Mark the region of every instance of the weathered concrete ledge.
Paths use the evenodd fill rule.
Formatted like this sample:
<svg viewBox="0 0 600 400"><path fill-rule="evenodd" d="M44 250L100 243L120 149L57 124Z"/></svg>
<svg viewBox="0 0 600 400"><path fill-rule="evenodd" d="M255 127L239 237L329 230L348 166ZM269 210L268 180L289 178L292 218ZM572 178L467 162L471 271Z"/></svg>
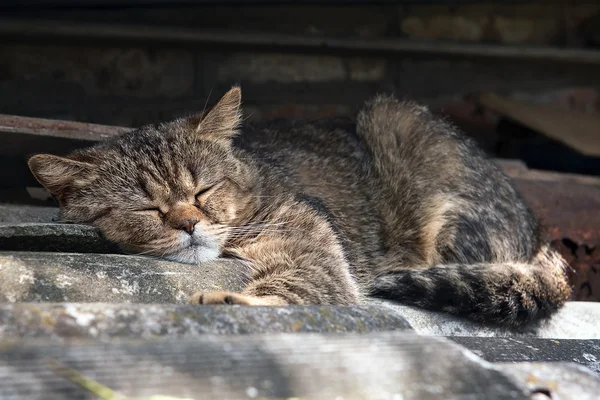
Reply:
<svg viewBox="0 0 600 400"><path fill-rule="evenodd" d="M400 306L377 303L358 307L308 306L266 307L199 306L168 304L52 303L20 303L0 305L0 338L18 337L89 338L107 339L112 338L163 337L170 338L201 334L238 334L294 332L349 332L360 333L411 329L411 322L420 320L416 316L432 314L444 324L457 328L440 335L440 330L414 329L417 333L429 336L465 337L484 338L482 344L488 339L523 340L549 338L553 340L598 340L598 332L592 325L578 332L567 322L518 332L496 327L487 327L446 315Z"/></svg>
<svg viewBox="0 0 600 400"><path fill-rule="evenodd" d="M236 263L224 261L199 265L184 264L145 257L108 254L97 254L22 252L0 252L0 302L67 302L148 303L184 303L191 294L197 291L231 290L240 291L243 286L242 277Z"/></svg>
<svg viewBox="0 0 600 400"><path fill-rule="evenodd" d="M463 347L445 339L420 336L408 331L357 335L307 334L249 335L202 335L192 338L169 341L144 340L106 343L71 341L64 343L31 340L4 341L0 351L0 380L11 385L0 385L0 397L33 400L51 398L87 398L85 392L66 380L64 369L48 360L55 360L127 396L144 397L158 394L189 398L241 399L256 398L313 398L435 400L459 399L532 400L535 393L546 393L564 400L595 400L600 388L600 379L584 368L564 363L495 365L485 361ZM513 366L518 372L508 372Z"/></svg>
<svg viewBox="0 0 600 400"><path fill-rule="evenodd" d="M596 374L589 369L579 364L568 363L564 362L507 362L505 363L495 363L507 376L512 377L515 381L523 383L528 390L533 393L540 393L538 397L530 397L530 400L537 400L570 399L593 400L597 399L600 392L600 380ZM551 397L546 397L549 392Z"/></svg>
<svg viewBox="0 0 600 400"><path fill-rule="evenodd" d="M386 301L372 300L370 304L378 304L385 308L389 308L405 318L417 333L425 335L442 336L496 337L535 336L540 338L563 339L600 339L600 329L598 323L600 319L600 303L592 302L569 302L556 314L550 319L535 327L531 327L517 332L493 326L488 326L444 313L434 312Z"/></svg>
<svg viewBox="0 0 600 400"><path fill-rule="evenodd" d="M84 253L120 253L118 247L106 240L97 228L85 225L58 223L58 208L8 204L0 204L0 250L27 251L75 252Z"/></svg>
<svg viewBox="0 0 600 400"><path fill-rule="evenodd" d="M510 338L490 337L485 338L477 337L454 337L449 339L465 347L484 359L491 362L528 362L533 361L556 362L571 362L586 366L600 377L600 340L556 339L549 339L529 337L523 338L514 337Z"/></svg>
<svg viewBox="0 0 600 400"><path fill-rule="evenodd" d="M255 307L221 306L114 304L56 304L42 303L38 304L10 304L0 305L0 338L94 338L104 340L112 339L151 338L164 337L171 338L202 334L236 334L302 332L335 333L364 333L380 331L410 330L410 324L394 311L375 306L355 307L312 306L304 307Z"/></svg>
<svg viewBox="0 0 600 400"><path fill-rule="evenodd" d="M44 223L0 223L0 250L27 251L77 252L82 253L120 253L118 247L104 238L98 229L87 225Z"/></svg>
<svg viewBox="0 0 600 400"><path fill-rule="evenodd" d="M0 223L49 223L58 221L59 211L57 207L52 207L34 206L18 204L0 204Z"/></svg>
<svg viewBox="0 0 600 400"><path fill-rule="evenodd" d="M177 334L178 329L170 330L169 320L164 316L174 311L168 305L185 303L189 295L196 291L228 290L238 292L243 288L242 274L234 262L207 263L200 265L189 265L144 257L120 255L22 252L0 252L0 302L19 303L36 302L107 303L163 303L164 307L129 309L123 304L123 312L131 314L129 330L137 332L142 324L152 325L155 329ZM597 322L600 318L600 303L571 302L551 319L537 327L517 332L493 326L486 326L443 313L437 313L389 302L373 299L369 303L383 315L393 315L398 319L406 319L417 332L426 335L449 336L533 336L558 339L600 339L600 332L597 328ZM5 319L16 325L11 328L17 332L28 330L45 329L42 319L27 319L27 305L14 305L13 317ZM69 305L71 311L86 314L92 313L99 319L113 320L117 305L92 308L85 304ZM55 320L61 312L57 306L49 305L45 312L55 313ZM262 331L270 331L265 327L256 327ZM111 336L113 331L109 328L106 334ZM115 325L123 322L114 320Z"/></svg>

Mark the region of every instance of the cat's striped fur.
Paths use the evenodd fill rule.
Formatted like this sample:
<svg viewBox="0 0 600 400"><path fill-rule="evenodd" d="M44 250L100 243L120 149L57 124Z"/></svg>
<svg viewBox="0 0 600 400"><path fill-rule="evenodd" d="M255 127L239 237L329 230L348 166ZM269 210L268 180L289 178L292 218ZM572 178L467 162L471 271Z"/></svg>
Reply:
<svg viewBox="0 0 600 400"><path fill-rule="evenodd" d="M249 279L243 293L203 293L192 296L192 302L205 304L222 303L258 305L313 304L358 304L368 295L386 297L410 304L510 326L524 325L554 313L570 295L563 259L542 241L537 222L505 176L493 165L471 141L422 107L382 95L367 103L355 122L343 120L307 122L275 121L262 125L240 127L241 89L233 88L210 111L194 117L151 126L147 126L63 158L41 154L29 159L34 176L59 199L64 220L95 225L129 252L157 255L186 262L203 262L224 257L238 259L241 273Z"/></svg>

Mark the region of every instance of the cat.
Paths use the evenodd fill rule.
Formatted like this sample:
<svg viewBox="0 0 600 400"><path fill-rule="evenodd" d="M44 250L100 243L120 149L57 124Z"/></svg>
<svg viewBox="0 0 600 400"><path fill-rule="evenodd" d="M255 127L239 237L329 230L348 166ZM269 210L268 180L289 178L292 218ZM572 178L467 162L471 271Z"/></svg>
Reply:
<svg viewBox="0 0 600 400"><path fill-rule="evenodd" d="M125 252L151 255L186 263L216 262L225 258L235 260L248 284L241 293L218 292L193 294L190 301L195 304L281 305L353 305L362 303L370 295L434 310L444 311L487 323L518 327L545 319L559 309L570 295L565 262L541 237L539 224L508 179L468 137L424 107L383 94L367 102L355 119L336 119L307 122L279 120L260 125L242 124L241 89L235 86L209 110L187 118L146 126L62 157L39 153L28 160L32 173L59 201L63 221L97 226L109 240L119 243Z"/></svg>

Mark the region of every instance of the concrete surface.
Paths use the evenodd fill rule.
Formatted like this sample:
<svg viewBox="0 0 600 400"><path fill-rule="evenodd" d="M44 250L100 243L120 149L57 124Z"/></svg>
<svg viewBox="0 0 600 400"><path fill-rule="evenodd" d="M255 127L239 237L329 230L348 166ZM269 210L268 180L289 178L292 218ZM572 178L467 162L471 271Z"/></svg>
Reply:
<svg viewBox="0 0 600 400"><path fill-rule="evenodd" d="M39 251L93 253L120 253L118 247L104 238L98 229L85 225L46 223L0 223L0 250Z"/></svg>
<svg viewBox="0 0 600 400"><path fill-rule="evenodd" d="M541 393L538 398L531 397L530 400L549 400L546 394L549 392L551 395L550 400L557 399L597 400L600 392L600 378L584 366L578 364L550 362L507 362L505 363L497 363L504 373L510 376L518 382L524 383L527 389L532 393ZM545 390L549 390L545 395L541 395Z"/></svg>
<svg viewBox="0 0 600 400"><path fill-rule="evenodd" d="M445 336L503 337L520 336L536 336L542 338L567 339L600 339L600 303L592 302L567 302L565 306L550 319L542 323L538 327L533 327L517 332L492 326L487 326L444 313L434 312L386 301L372 300L370 304L380 304L384 307L392 309L406 319L416 332L424 335Z"/></svg>
<svg viewBox="0 0 600 400"><path fill-rule="evenodd" d="M198 265L191 265L144 257L108 254L94 254L35 252L0 252L0 301L10 302L133 303L151 303L182 304L195 291L229 290L239 292L243 287L243 274L236 262L228 261ZM436 336L466 336L487 337L535 336L543 338L566 339L600 339L600 330L597 323L600 319L600 303L571 302L549 321L538 326L517 332L493 326L487 326L443 313L437 313L372 298L368 303L384 315L393 315L398 319L406 319L417 333ZM151 319L172 311L166 304L165 309L155 308ZM143 319L146 313L139 313L134 319ZM107 311L105 318L110 319L113 311ZM102 310L96 308L94 312L98 316ZM368 325L371 321L367 319L363 322ZM265 327L257 329L269 330Z"/></svg>
<svg viewBox="0 0 600 400"><path fill-rule="evenodd" d="M241 275L236 263L226 261L196 265L184 264L145 257L108 254L53 253L35 252L0 252L0 302L67 302L150 303L184 303L190 295L196 291L211 291L228 289L238 291L242 288Z"/></svg>
<svg viewBox="0 0 600 400"><path fill-rule="evenodd" d="M58 207L49 207L35 206L16 204L0 204L0 223L21 223L25 222L32 223L48 223L58 221Z"/></svg>
<svg viewBox="0 0 600 400"><path fill-rule="evenodd" d="M0 351L0 381L12 383L0 386L0 397L34 400L52 398L89 398L81 389L66 380L63 371L47 360L55 360L126 395L137 398L158 394L190 398L239 399L265 398L342 399L447 400L451 399L532 400L535 393L561 394L560 400L593 399L598 392L599 378L582 369L563 363L552 363L553 372L546 374L545 365L531 364L528 374L522 367L518 373L508 374L513 365L498 366L485 361L466 349L446 339L421 336L407 331L356 335L317 334L203 335L192 338L168 341L150 340L103 343L96 341L41 342L32 340L4 341ZM537 376L542 376L534 388L529 387ZM571 392L574 382L578 389Z"/></svg>
<svg viewBox="0 0 600 400"><path fill-rule="evenodd" d="M528 337L497 338L485 337L451 337L451 340L465 347L484 359L491 362L569 362L576 363L587 367L600 377L600 340L556 339L548 339Z"/></svg>
<svg viewBox="0 0 600 400"><path fill-rule="evenodd" d="M207 306L162 304L158 305L129 304L109 304L53 303L29 304L19 303L0 305L0 339L21 338L91 338L103 340L120 339L180 338L202 334L239 334L301 332L336 333L362 333L398 330L410 330L410 325L399 315L376 306L354 307L311 306L271 307Z"/></svg>

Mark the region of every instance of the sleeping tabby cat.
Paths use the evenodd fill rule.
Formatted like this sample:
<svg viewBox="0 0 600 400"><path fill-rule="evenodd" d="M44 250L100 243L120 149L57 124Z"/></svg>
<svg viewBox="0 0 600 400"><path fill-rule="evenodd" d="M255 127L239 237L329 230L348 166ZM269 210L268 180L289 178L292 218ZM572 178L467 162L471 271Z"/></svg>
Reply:
<svg viewBox="0 0 600 400"><path fill-rule="evenodd" d="M199 293L192 296L192 303L259 305L316 304L350 305L360 303L369 295L515 327L552 315L564 302L570 293L563 259L542 241L536 220L506 178L470 140L420 106L381 95L366 104L354 122L345 120L306 122L275 121L262 126L241 126L241 90L235 86L209 111L188 118L147 126L63 157L43 154L33 156L28 163L34 175L60 202L62 220L98 226L107 238L121 245L126 252L151 255L187 263L200 263L224 258L235 259L248 284L242 293Z"/></svg>

